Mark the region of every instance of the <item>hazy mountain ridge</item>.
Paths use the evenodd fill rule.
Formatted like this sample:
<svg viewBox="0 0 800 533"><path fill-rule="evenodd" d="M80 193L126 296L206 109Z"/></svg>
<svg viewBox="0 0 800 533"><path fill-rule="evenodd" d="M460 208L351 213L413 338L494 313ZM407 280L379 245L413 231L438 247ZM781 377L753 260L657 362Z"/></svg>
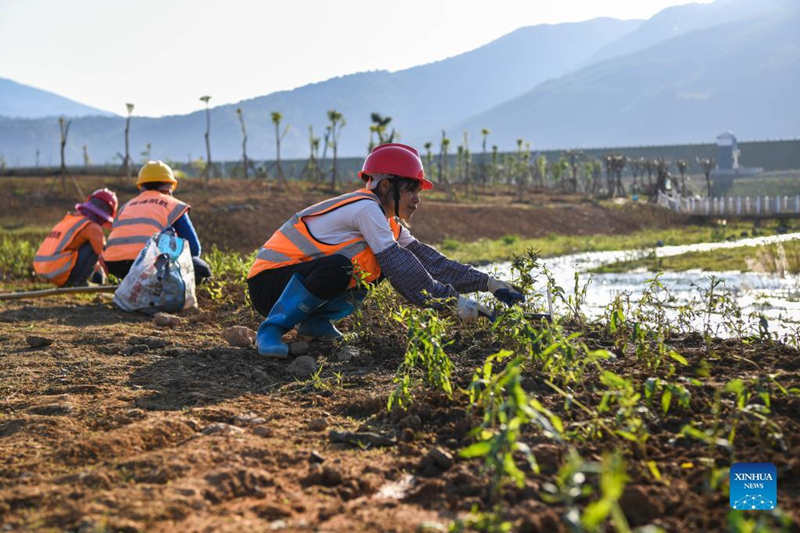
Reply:
<svg viewBox="0 0 800 533"><path fill-rule="evenodd" d="M527 139L534 148L658 144L681 142L707 142L722 130L730 129L744 138L790 138L800 136L800 106L792 95L800 80L800 6L792 6L756 18L736 21L694 31L665 41L639 52L599 62L558 79L545 82L529 92L455 126L453 132L465 129L474 133L485 126L493 130L492 143L512 147L517 138Z"/></svg>
<svg viewBox="0 0 800 533"><path fill-rule="evenodd" d="M755 18L767 14L772 10L789 8L795 0L717 0L716 2L705 4L691 3L668 7L659 12L626 35L604 46L589 59L585 66L605 60L643 50L660 42L691 32L749 18Z"/></svg>
<svg viewBox="0 0 800 533"><path fill-rule="evenodd" d="M15 118L35 118L50 117L62 115L69 117L96 115L103 116L111 116L115 114L80 103L52 92L40 89L5 78L0 78L0 116Z"/></svg>
<svg viewBox="0 0 800 533"><path fill-rule="evenodd" d="M413 135L436 130L477 111L490 108L549 78L560 76L584 61L602 46L635 28L641 22L601 18L583 22L524 27L474 50L435 62L395 72L375 71L352 74L211 109L212 159L238 159L241 154L241 133L235 110L241 106L248 128L248 153L251 158L274 158L275 134L268 113L278 110L291 127L282 144L282 156L306 157L308 153L307 127L314 124L315 136L323 136L327 109L337 109L347 122L340 139L340 154L364 154L369 140L370 112L377 112L394 117L392 124L406 141L411 141ZM135 117L131 125L131 147L137 154L150 142L153 156L185 160L190 154L193 158L205 156L203 137L205 126L204 110L192 113L151 119ZM68 161L81 163L81 145L86 144L93 161L109 161L123 146L124 118L108 122L91 117L74 119L68 144ZM52 127L42 122L15 124L0 121L0 145L9 164L30 164L37 147L42 151L43 161L57 156L58 136L52 137ZM23 139L10 135L11 130L25 132Z"/></svg>
<svg viewBox="0 0 800 533"><path fill-rule="evenodd" d="M518 137L531 142L534 149L582 146L648 145L666 143L707 142L722 130L731 129L743 139L800 137L800 106L793 94L800 83L800 3L794 0L718 0L713 4L692 4L665 9L645 22L596 19L585 22L524 27L474 50L442 60L395 72L380 70L347 75L211 109L212 160L237 160L241 155L241 133L235 110L240 106L246 118L250 159L275 158L275 132L268 113L279 110L291 128L282 143L283 158L308 156L308 126L313 123L315 136L322 137L328 108L340 111L347 122L340 137L339 155L361 156L367 149L371 111L391 116L402 141L419 146L431 140L436 148L443 127L454 144L460 144L463 130L469 131L472 151L478 148L482 127L493 131L488 141L506 151L515 148ZM134 118L131 125L132 156L138 160L146 142L152 143L152 156L181 160L204 157L205 116L203 111L158 118ZM58 134L54 118L29 121L0 119L0 153L10 165L31 164L36 147L42 150L42 163L57 162ZM68 147L68 162L81 164L81 146L86 144L93 162L109 161L123 148L124 118L87 117L73 120Z"/></svg>

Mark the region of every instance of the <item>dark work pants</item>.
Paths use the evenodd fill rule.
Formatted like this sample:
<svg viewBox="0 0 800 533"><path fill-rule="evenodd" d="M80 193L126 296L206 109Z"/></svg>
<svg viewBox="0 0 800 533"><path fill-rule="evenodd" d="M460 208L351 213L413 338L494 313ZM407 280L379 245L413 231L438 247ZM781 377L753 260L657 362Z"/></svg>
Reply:
<svg viewBox="0 0 800 533"><path fill-rule="evenodd" d="M90 243L87 242L79 247L76 262L64 286L68 287L83 286L87 285L87 280L92 273L98 261L98 256L95 252Z"/></svg>
<svg viewBox="0 0 800 533"><path fill-rule="evenodd" d="M208 278L211 277L212 273L208 264L199 257L193 255L192 260L194 269L195 281L196 285L198 285ZM130 260L128 261L118 261L106 262L109 272L121 280L127 275L134 261Z"/></svg>
<svg viewBox="0 0 800 533"><path fill-rule="evenodd" d="M309 292L323 300L329 300L343 293L349 285L353 270L351 261L343 255L334 254L317 259L279 268L265 270L248 280L248 287L251 301L254 308L262 315L266 317L275 303L279 298L292 276L296 273L302 276L302 283Z"/></svg>

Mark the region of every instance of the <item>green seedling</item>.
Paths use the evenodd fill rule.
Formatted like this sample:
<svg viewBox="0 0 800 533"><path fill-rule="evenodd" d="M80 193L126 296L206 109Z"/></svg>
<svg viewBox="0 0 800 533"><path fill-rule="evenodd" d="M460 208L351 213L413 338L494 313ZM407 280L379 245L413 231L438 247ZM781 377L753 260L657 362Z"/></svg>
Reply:
<svg viewBox="0 0 800 533"><path fill-rule="evenodd" d="M394 380L396 387L389 397L387 407L390 412L395 406L404 407L409 405L412 399L412 389L420 381L432 389L444 392L448 397L452 397L453 389L450 381L453 365L451 359L443 349L453 341L446 341L446 334L451 324L448 318L440 318L436 310L430 309L401 306L398 312L393 315L393 319L407 327L408 340L404 359L397 371ZM422 379L417 378L421 370Z"/></svg>

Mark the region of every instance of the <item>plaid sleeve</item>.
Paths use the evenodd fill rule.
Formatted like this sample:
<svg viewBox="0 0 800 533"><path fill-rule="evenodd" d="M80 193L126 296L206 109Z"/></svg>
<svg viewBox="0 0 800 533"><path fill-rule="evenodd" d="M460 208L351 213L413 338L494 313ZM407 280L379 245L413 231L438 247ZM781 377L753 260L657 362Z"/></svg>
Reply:
<svg viewBox="0 0 800 533"><path fill-rule="evenodd" d="M406 299L413 304L421 306L437 306L432 302L427 302L431 298L444 298L457 297L458 293L453 286L439 282L432 277L412 252L395 244L375 255L382 271L395 289Z"/></svg>
<svg viewBox="0 0 800 533"><path fill-rule="evenodd" d="M416 240L405 248L416 256L427 271L437 280L443 283L452 285L460 293L465 293L479 291L487 291L488 275L471 267L449 259L431 247Z"/></svg>

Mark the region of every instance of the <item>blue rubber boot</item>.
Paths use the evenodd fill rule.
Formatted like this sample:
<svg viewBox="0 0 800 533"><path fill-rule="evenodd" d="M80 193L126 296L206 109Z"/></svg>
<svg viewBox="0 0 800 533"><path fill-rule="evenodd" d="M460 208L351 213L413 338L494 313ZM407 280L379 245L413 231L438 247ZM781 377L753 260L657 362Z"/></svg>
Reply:
<svg viewBox="0 0 800 533"><path fill-rule="evenodd" d="M331 321L341 319L353 313L361 304L366 294L364 290L349 290L330 300L319 308L300 324L297 331L297 335L323 340L337 340L342 337L342 333L337 329Z"/></svg>
<svg viewBox="0 0 800 533"><path fill-rule="evenodd" d="M282 335L287 332L298 323L306 319L309 315L326 302L310 293L302 283L302 276L294 274L265 319L258 328L256 342L258 353L265 356L279 358L286 358L289 354L289 346L282 342Z"/></svg>

